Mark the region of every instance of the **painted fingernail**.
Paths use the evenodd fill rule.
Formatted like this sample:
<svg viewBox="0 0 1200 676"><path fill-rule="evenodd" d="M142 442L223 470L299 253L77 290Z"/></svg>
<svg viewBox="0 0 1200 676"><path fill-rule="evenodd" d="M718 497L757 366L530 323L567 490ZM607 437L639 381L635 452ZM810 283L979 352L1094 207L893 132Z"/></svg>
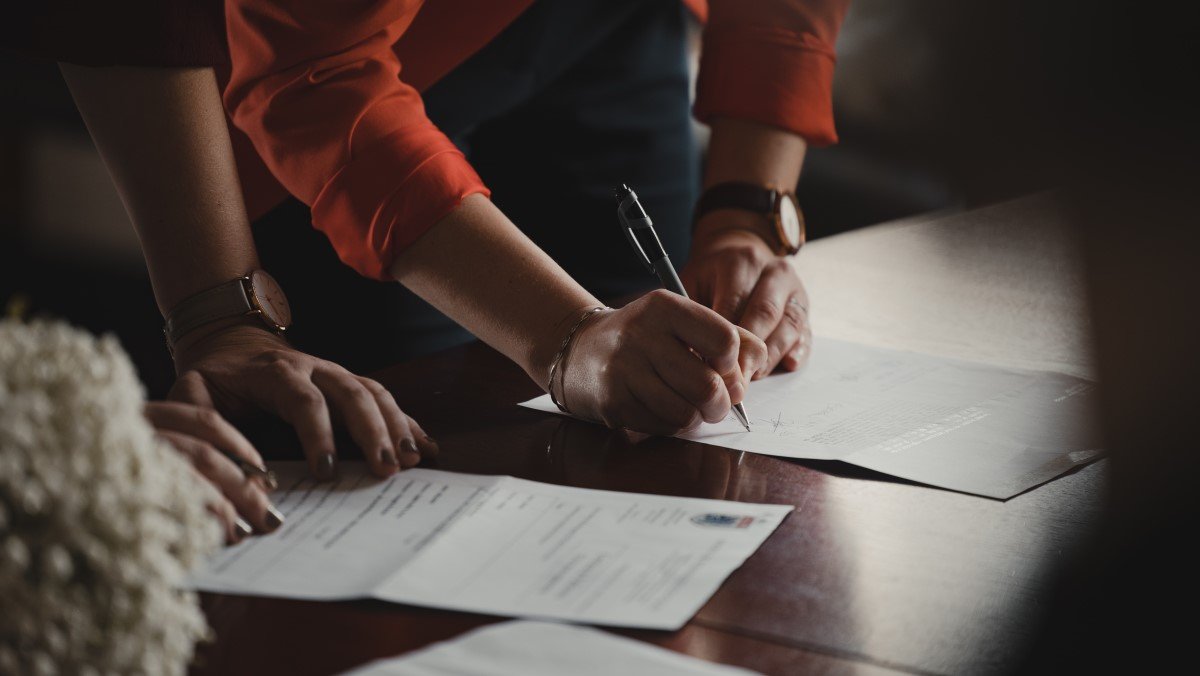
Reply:
<svg viewBox="0 0 1200 676"><path fill-rule="evenodd" d="M239 517L235 521L235 530L237 533L237 541L241 541L243 539L252 535L253 533L253 528L243 519Z"/></svg>
<svg viewBox="0 0 1200 676"><path fill-rule="evenodd" d="M335 456L331 453L325 453L318 458L317 467L317 471L319 478L325 479L329 479L333 478L335 470Z"/></svg>
<svg viewBox="0 0 1200 676"><path fill-rule="evenodd" d="M384 465L394 467L399 466L399 462L395 453L391 448L385 449L381 452L381 460Z"/></svg>
<svg viewBox="0 0 1200 676"><path fill-rule="evenodd" d="M268 505L265 520L266 528L267 532L272 532L278 529L282 524L284 520L284 516L272 505Z"/></svg>

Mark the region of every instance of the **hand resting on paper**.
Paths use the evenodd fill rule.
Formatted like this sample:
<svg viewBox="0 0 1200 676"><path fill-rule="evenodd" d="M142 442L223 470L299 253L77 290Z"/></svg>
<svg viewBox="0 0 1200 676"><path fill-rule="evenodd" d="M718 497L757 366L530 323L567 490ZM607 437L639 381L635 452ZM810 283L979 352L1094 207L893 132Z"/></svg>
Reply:
<svg viewBox="0 0 1200 676"><path fill-rule="evenodd" d="M739 219L761 219L759 215L725 211L708 216L698 227L688 263L681 273L681 278L692 297L766 342L768 355L760 370L751 375L755 379L765 377L777 367L794 372L808 361L812 340L812 331L808 316L809 299L801 279L787 257L776 255L760 236L749 230L730 224ZM706 232L702 227L713 222L712 229Z"/></svg>
<svg viewBox="0 0 1200 676"><path fill-rule="evenodd" d="M255 326L233 325L200 336L188 336L176 347L176 363L180 376L167 398L216 409L226 416L236 417L257 409L274 413L295 428L311 470L316 478L331 479L336 472L336 451L333 432L334 422L343 424L362 451L372 472L382 478L418 464L423 456L436 456L439 447L412 418L403 413L390 393L376 381L353 374L341 366L294 349L282 337Z"/></svg>

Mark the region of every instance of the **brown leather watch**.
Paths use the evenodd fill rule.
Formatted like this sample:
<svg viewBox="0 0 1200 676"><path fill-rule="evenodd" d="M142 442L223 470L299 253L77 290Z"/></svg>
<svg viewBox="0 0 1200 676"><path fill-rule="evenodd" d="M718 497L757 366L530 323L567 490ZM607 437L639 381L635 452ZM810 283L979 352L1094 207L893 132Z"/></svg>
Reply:
<svg viewBox="0 0 1200 676"><path fill-rule="evenodd" d="M707 213L721 209L737 209L761 214L766 217L771 225L770 232L774 239L774 249L778 255L791 255L797 253L805 242L806 232L804 217L797 204L795 194L789 191L780 191L772 187L740 182L727 182L714 185L705 190L697 204L694 222L698 222Z"/></svg>
<svg viewBox="0 0 1200 676"><path fill-rule="evenodd" d="M168 312L164 329L168 345L173 350L179 339L196 328L218 320L242 316L256 316L271 330L282 334L291 324L290 307L286 297L277 282L265 270L255 270L249 274L196 294L182 301Z"/></svg>

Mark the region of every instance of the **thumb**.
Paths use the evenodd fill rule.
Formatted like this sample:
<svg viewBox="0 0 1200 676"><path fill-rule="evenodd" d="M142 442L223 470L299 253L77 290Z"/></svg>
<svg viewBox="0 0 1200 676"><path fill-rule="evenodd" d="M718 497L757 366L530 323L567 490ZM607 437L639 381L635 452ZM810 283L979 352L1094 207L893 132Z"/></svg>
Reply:
<svg viewBox="0 0 1200 676"><path fill-rule="evenodd" d="M203 376L197 371L192 370L186 372L179 376L167 395L168 400L192 404L200 407L215 408L213 400Z"/></svg>

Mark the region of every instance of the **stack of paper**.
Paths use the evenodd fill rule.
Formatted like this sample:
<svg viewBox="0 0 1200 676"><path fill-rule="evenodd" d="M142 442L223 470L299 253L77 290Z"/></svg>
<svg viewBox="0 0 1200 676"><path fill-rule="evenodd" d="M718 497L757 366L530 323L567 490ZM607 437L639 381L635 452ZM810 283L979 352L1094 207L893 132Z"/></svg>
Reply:
<svg viewBox="0 0 1200 676"><path fill-rule="evenodd" d="M280 463L274 467L283 488L276 495L278 508L287 516L283 529L269 536L252 538L219 554L207 569L193 576L194 587L205 591L312 599L342 599L368 596L403 603L503 615L552 618L618 626L672 629L682 626L722 583L774 530L793 507L623 493L558 486L500 476L480 476L413 468L382 481L369 476L362 464L344 463L339 480L321 484L308 479L304 463Z"/></svg>

